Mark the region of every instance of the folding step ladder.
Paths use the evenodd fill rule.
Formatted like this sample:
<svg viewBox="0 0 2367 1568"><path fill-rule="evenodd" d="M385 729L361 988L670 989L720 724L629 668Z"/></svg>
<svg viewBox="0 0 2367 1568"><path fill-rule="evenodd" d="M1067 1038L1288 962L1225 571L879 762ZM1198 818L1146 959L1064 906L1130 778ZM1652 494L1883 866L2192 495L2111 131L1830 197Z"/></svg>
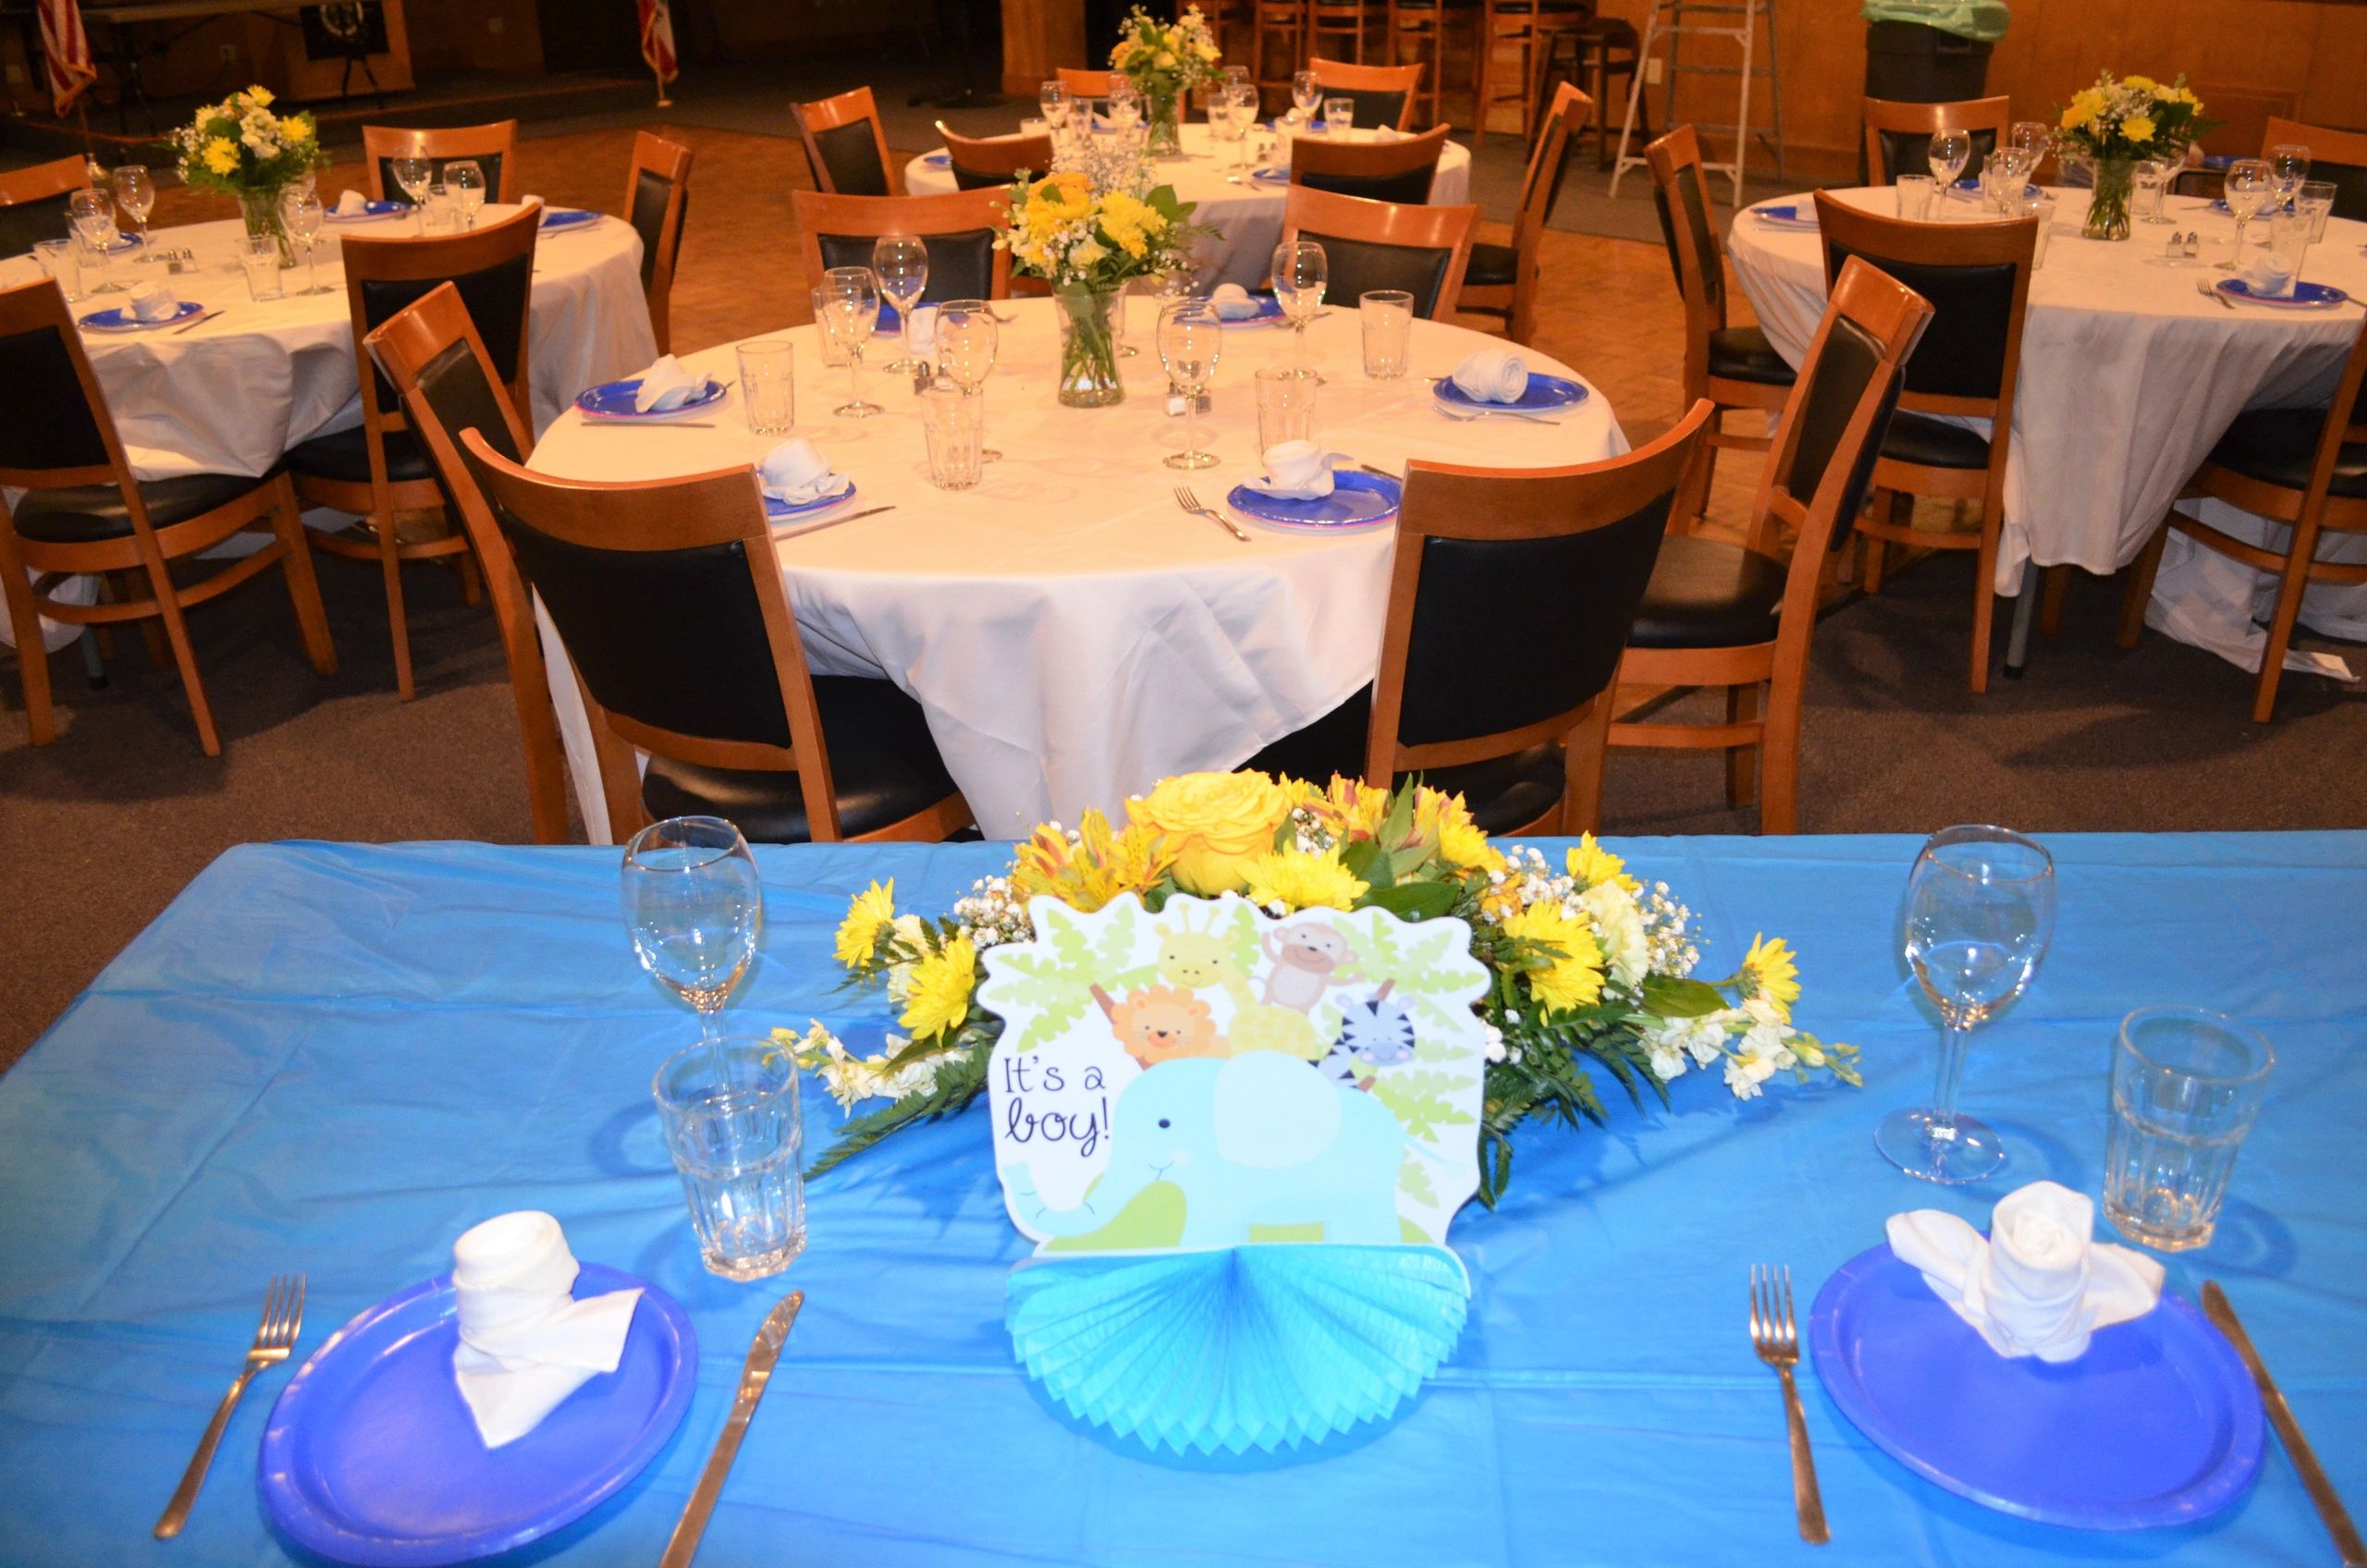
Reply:
<svg viewBox="0 0 2367 1568"><path fill-rule="evenodd" d="M1748 148L1756 132L1751 116L1754 79L1764 77L1772 113L1772 149L1777 178L1784 178L1783 124L1778 67L1778 46L1770 0L1652 0L1639 49L1638 67L1633 77L1608 194L1616 197L1623 174L1647 163L1640 147L1630 150L1649 67L1665 39L1663 128L1680 124L1675 113L1677 77L1684 74L1738 78L1739 90L1731 161L1703 164L1705 173L1727 175L1732 182L1734 205L1741 205ZM1679 57L1684 37L1723 39L1740 46L1740 66L1686 63ZM1763 67L1760 62L1758 37L1762 21L1766 29Z"/></svg>

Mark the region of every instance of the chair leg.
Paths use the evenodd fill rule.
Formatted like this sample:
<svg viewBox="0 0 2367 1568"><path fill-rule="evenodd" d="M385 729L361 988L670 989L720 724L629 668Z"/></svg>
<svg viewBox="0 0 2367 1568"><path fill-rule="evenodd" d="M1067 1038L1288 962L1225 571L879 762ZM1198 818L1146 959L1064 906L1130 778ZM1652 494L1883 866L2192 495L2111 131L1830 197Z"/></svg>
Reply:
<svg viewBox="0 0 2367 1568"><path fill-rule="evenodd" d="M483 586L481 571L472 548L450 557L459 580L465 606L475 607L483 603Z"/></svg>
<svg viewBox="0 0 2367 1568"><path fill-rule="evenodd" d="M1760 744L1729 747L1725 753L1726 795L1730 807L1740 807L1752 803L1757 794L1760 757L1764 743L1763 738ZM1726 710L1728 724L1746 723L1760 717L1761 689L1758 683L1732 685L1726 689Z"/></svg>
<svg viewBox="0 0 2367 1568"><path fill-rule="evenodd" d="M1858 575L1864 592L1870 595L1880 593L1883 578L1888 541L1862 533L1858 537L1863 560ZM1872 510L1886 521L1895 521L1898 520L1900 493L1878 490L1871 495ZM1911 514L1911 498L1907 503Z"/></svg>
<svg viewBox="0 0 2367 1568"><path fill-rule="evenodd" d="M152 668L162 670L172 662L172 654L160 619L145 619L138 622ZM131 604L143 596L138 576L130 570L109 572L106 576L118 604Z"/></svg>
<svg viewBox="0 0 2367 1568"><path fill-rule="evenodd" d="M1616 679L1589 704L1564 741L1565 778L1560 830L1564 837L1598 831L1600 825L1604 769L1609 748L1608 734L1616 701Z"/></svg>
<svg viewBox="0 0 2367 1568"><path fill-rule="evenodd" d="M153 560L146 570L157 606L157 616L182 680L203 752L209 757L222 754L219 737L201 680L179 602L164 563Z"/></svg>
<svg viewBox="0 0 2367 1568"><path fill-rule="evenodd" d="M2050 638L2059 635L2062 627L2070 580L2070 568L2059 565L2045 569L2042 581L2043 590L2039 619L2039 629L2042 634Z"/></svg>
<svg viewBox="0 0 2367 1568"><path fill-rule="evenodd" d="M324 676L336 673L337 660L305 528L291 487L273 515L273 532L287 548L281 565L304 650L315 671Z"/></svg>
<svg viewBox="0 0 2367 1568"><path fill-rule="evenodd" d="M43 638L31 580L17 555L5 525L0 523L0 596L5 598L14 633L31 741L34 746L47 745L55 739L55 722L46 645Z"/></svg>
<svg viewBox="0 0 2367 1568"><path fill-rule="evenodd" d="M2307 588L2309 569L2316 550L2317 528L2307 521L2294 528L2288 543L2288 556L2281 581L2257 681L2251 717L2254 723L2266 724L2272 719L2285 657L2298 621L2298 615Z"/></svg>
<svg viewBox="0 0 2367 1568"><path fill-rule="evenodd" d="M1797 796L1800 722L1806 676L1804 668L1786 680L1781 673L1768 683L1760 749L1762 761L1760 832L1769 835L1788 835L1797 831Z"/></svg>
<svg viewBox="0 0 2367 1568"><path fill-rule="evenodd" d="M2003 520L1993 512L1993 502L1985 502L1981 544L1978 550L1970 655L1969 690L1975 695L1987 692L1997 594L1993 583Z"/></svg>
<svg viewBox="0 0 2367 1568"><path fill-rule="evenodd" d="M2124 650L2137 646L2145 623L2145 612L2172 524L2165 519L2148 541L2131 567L2129 580L2124 592L2116 643Z"/></svg>

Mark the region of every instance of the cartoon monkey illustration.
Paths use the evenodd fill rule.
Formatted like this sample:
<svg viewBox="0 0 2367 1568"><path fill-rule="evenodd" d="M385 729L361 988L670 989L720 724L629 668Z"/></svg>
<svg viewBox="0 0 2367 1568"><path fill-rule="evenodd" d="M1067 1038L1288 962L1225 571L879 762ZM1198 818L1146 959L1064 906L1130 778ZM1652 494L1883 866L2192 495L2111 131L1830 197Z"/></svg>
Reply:
<svg viewBox="0 0 2367 1568"><path fill-rule="evenodd" d="M1309 1013L1329 988L1355 979L1355 955L1343 933L1329 924L1315 922L1268 930L1263 939L1264 950L1274 965L1266 981L1263 1002Z"/></svg>

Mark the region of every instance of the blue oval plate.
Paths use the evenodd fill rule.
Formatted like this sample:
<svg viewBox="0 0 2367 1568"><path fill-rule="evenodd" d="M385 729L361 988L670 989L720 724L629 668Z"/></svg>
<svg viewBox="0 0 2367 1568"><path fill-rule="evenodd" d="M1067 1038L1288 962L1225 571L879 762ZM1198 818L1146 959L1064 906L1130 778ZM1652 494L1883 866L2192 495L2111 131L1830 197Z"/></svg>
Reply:
<svg viewBox="0 0 2367 1568"><path fill-rule="evenodd" d="M1576 406L1588 398L1588 388L1579 382L1539 373L1530 373L1527 387L1520 398L1512 402L1498 402L1475 398L1459 387L1451 378L1441 378L1434 384L1433 392L1438 400L1458 407L1484 410L1546 411Z"/></svg>
<svg viewBox="0 0 2367 1568"><path fill-rule="evenodd" d="M1755 207L1749 210L1753 216L1772 227L1811 230L1818 227L1812 206L1804 214L1800 203L1785 203Z"/></svg>
<svg viewBox="0 0 2367 1568"><path fill-rule="evenodd" d="M2190 1523L2226 1507L2248 1488L2261 1463L2263 1414L2258 1395L2235 1351L2190 1303L2165 1292L2153 1313L2101 1329L2081 1359L2059 1366L2000 1356L1883 1243L1847 1261L1818 1292L1808 1332L1818 1378L1846 1416L1874 1444L1905 1466L1953 1492L2009 1515L2075 1528L2117 1530Z"/></svg>
<svg viewBox="0 0 2367 1568"><path fill-rule="evenodd" d="M591 210L557 208L546 205L539 226L545 231L570 229L598 223L604 214Z"/></svg>
<svg viewBox="0 0 2367 1568"><path fill-rule="evenodd" d="M950 153L945 152L938 152L926 154L922 160L925 165L934 168L948 169L951 167Z"/></svg>
<svg viewBox="0 0 2367 1568"><path fill-rule="evenodd" d="M1257 308L1257 312L1249 316L1234 318L1220 318L1224 326L1244 326L1254 325L1283 318L1284 312L1277 298L1269 293L1253 293L1251 299Z"/></svg>
<svg viewBox="0 0 2367 1568"><path fill-rule="evenodd" d="M589 1380L527 1435L498 1449L485 1450L456 1385L450 1363L458 1340L456 1300L448 1275L422 1282L364 1311L332 1335L287 1384L272 1411L260 1450L259 1484L273 1521L298 1545L336 1561L375 1568L420 1568L460 1562L514 1549L579 1518L618 1491L662 1451L689 1407L698 1358L694 1329L678 1304L640 1279L585 1263L573 1288L578 1298L643 1286L619 1369Z"/></svg>
<svg viewBox="0 0 2367 1568"><path fill-rule="evenodd" d="M1263 165L1253 170L1250 178L1258 182L1269 184L1287 185L1292 178L1289 165Z"/></svg>
<svg viewBox="0 0 2367 1568"><path fill-rule="evenodd" d="M352 214L339 214L333 205L324 211L325 221L335 224L356 224L378 221L409 214L413 210L410 202L389 200L366 201L363 212Z"/></svg>
<svg viewBox="0 0 2367 1568"><path fill-rule="evenodd" d="M97 311L79 318L79 325L88 330L104 333L129 333L170 326L202 313L205 307L194 301L181 300L174 314L151 321L142 321L131 315L129 307L117 307Z"/></svg>
<svg viewBox="0 0 2367 1568"><path fill-rule="evenodd" d="M1278 527L1322 532L1361 528L1385 522L1397 516L1402 490L1400 482L1357 470L1334 471L1332 495L1315 500L1284 499L1265 495L1237 484L1227 496L1227 505L1248 518Z"/></svg>
<svg viewBox="0 0 2367 1568"><path fill-rule="evenodd" d="M109 255L118 254L140 248L141 243L138 234L133 231L118 231L117 238L108 243L104 249Z"/></svg>
<svg viewBox="0 0 2367 1568"><path fill-rule="evenodd" d="M2324 310L2347 302L2350 297L2342 289L2334 286L2299 281L2295 282L2289 295L2267 296L2255 293L2242 277L2221 279L2215 287L2223 295L2238 301L2275 308L2303 310Z"/></svg>
<svg viewBox="0 0 2367 1568"><path fill-rule="evenodd" d="M602 420L660 423L686 418L710 407L724 396L726 388L710 375L703 391L687 402L670 410L644 412L636 410L635 398L643 381L637 377L595 386L578 395L573 405L589 418Z"/></svg>
<svg viewBox="0 0 2367 1568"><path fill-rule="evenodd" d="M858 494L855 486L851 481L846 488L839 494L806 503L792 504L779 500L768 495L764 498L768 521L778 524L804 519L836 508L852 499Z"/></svg>

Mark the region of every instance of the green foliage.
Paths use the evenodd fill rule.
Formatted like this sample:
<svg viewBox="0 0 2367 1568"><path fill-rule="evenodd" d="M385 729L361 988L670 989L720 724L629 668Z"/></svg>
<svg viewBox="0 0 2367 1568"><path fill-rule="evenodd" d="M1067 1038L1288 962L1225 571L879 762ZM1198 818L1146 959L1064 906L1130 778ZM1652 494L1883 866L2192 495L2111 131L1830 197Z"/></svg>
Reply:
<svg viewBox="0 0 2367 1568"><path fill-rule="evenodd" d="M1670 975L1648 974L1643 985L1642 1004L1649 1012L1666 1018L1700 1018L1726 1008L1728 999L1714 986L1706 983Z"/></svg>
<svg viewBox="0 0 2367 1568"><path fill-rule="evenodd" d="M1436 918L1450 913L1456 900L1456 890L1449 885L1432 882L1414 882L1390 886L1375 886L1355 902L1357 908L1380 908L1406 921L1419 921Z"/></svg>

